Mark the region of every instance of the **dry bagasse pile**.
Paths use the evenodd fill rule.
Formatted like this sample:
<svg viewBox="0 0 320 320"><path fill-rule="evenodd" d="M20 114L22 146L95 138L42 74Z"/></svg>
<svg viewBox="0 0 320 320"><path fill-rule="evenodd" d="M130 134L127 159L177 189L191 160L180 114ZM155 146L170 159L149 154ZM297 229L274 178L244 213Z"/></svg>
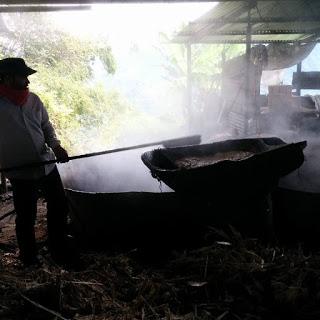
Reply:
<svg viewBox="0 0 320 320"><path fill-rule="evenodd" d="M17 264L15 243L8 235L13 224L9 221L0 234L0 319L77 319L82 320L97 319L225 319L320 319L320 253L314 252L307 255L299 246L290 249L264 246L256 240L244 239L234 229L227 233L215 230L215 240L206 247L171 253L170 257L160 263L151 265L146 257L143 261L136 251L111 255L99 253L83 253L82 257L86 266L84 270L75 272L64 270L53 264L45 254L42 268L24 270ZM38 239L44 237L45 220L42 215L37 227Z"/></svg>

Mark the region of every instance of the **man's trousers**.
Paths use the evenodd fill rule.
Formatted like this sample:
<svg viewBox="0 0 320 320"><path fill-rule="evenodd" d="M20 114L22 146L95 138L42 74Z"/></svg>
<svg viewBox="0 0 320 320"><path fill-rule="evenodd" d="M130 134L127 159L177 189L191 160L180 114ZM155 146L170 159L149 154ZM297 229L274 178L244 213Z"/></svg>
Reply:
<svg viewBox="0 0 320 320"><path fill-rule="evenodd" d="M68 205L59 173L56 166L48 175L36 180L9 179L12 185L14 205L16 213L16 232L17 240L20 251L20 258L25 263L31 263L36 259L37 253L37 249L35 237L35 229L34 229L37 213L37 201L41 192L47 202L47 220L48 242L48 247L51 253L52 257L60 257L65 254L66 246L66 229L67 223Z"/></svg>

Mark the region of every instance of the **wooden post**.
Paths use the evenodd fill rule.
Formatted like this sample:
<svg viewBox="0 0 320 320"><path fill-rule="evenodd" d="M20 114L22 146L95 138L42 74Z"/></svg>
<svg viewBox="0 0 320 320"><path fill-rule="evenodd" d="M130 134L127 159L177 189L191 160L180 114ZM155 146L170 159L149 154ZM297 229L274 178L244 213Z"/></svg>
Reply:
<svg viewBox="0 0 320 320"><path fill-rule="evenodd" d="M191 129L192 117L192 76L191 53L191 44L189 43L186 44L187 50L187 112L189 129Z"/></svg>
<svg viewBox="0 0 320 320"><path fill-rule="evenodd" d="M248 116L249 112L248 111L250 99L250 64L251 48L252 34L251 11L252 5L251 1L248 1L248 11L247 20L246 41L246 60L245 81L245 97L244 102L245 106L245 124L244 122L245 127L244 130L245 134L248 134Z"/></svg>
<svg viewBox="0 0 320 320"><path fill-rule="evenodd" d="M301 95L301 82L300 84L301 79L302 63L303 62L299 62L297 65L297 78L298 82L297 80L296 91L296 95L299 96Z"/></svg>

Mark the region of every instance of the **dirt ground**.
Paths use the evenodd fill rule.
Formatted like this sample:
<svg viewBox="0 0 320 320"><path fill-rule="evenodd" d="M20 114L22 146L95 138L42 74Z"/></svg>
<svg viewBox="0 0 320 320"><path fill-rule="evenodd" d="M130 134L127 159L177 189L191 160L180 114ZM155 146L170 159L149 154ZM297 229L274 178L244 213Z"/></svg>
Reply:
<svg viewBox="0 0 320 320"><path fill-rule="evenodd" d="M85 267L80 271L66 270L54 264L50 259L45 246L46 231L45 204L41 199L38 206L39 211L36 232L43 263L42 267L23 269L17 258L17 248L14 229L14 215L0 221L0 320L74 319L78 320L127 319L212 319L220 320L259 319L320 319L320 253L316 251L306 253L301 244L290 248L264 245L255 239L244 239L241 234L232 228L227 231L211 229L215 236L206 247L171 252L165 260L148 262L148 256L138 248L129 252L106 253L88 252L80 253ZM2 196L0 203L0 217L13 210L12 197L8 194Z"/></svg>

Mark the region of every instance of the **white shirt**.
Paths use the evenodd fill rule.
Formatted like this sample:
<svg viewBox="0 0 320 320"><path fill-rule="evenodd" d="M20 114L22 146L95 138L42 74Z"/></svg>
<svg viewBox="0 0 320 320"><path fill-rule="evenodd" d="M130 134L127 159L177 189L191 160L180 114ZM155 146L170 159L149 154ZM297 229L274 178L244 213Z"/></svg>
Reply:
<svg viewBox="0 0 320 320"><path fill-rule="evenodd" d="M35 94L30 92L26 102L21 106L16 105L4 97L0 97L0 167L3 168L24 165L31 163L55 159L55 156L51 148L58 146L60 142L57 138L53 127L49 120L48 114L39 97ZM22 179L37 179L49 174L55 166L54 163L49 165L20 170L5 172L5 176L9 178Z"/></svg>

